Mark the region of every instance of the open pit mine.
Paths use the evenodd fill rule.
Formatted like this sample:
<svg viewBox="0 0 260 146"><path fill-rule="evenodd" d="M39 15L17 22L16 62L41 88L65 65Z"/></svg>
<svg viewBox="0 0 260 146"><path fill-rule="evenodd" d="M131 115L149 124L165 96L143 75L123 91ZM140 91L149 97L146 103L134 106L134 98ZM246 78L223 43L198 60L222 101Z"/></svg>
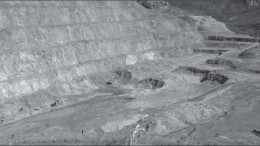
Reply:
<svg viewBox="0 0 260 146"><path fill-rule="evenodd" d="M134 0L132 1L0 1L0 145L7 145L138 145L142 144L150 145L260 145L260 139L260 14L260 0L174 0L162 1Z"/></svg>

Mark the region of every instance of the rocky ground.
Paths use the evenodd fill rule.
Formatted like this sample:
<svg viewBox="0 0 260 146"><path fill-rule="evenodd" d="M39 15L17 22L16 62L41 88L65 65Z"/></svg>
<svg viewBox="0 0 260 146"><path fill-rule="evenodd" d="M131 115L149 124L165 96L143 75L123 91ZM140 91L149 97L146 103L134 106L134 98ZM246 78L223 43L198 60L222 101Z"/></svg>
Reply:
<svg viewBox="0 0 260 146"><path fill-rule="evenodd" d="M144 52L146 58L141 61L134 54L128 54L125 58L125 65L119 65L106 70L98 68L97 72L81 75L64 75L49 86L29 93L13 97L1 98L1 113L8 116L2 118L3 122L0 128L0 144L33 144L37 145L70 144L102 144L109 145L114 144L127 145L150 144L208 144L221 145L231 144L235 145L242 144L260 144L260 118L259 114L260 102L260 69L259 39L244 35L239 35L229 30L224 23L218 22L213 18L197 16L189 16L173 7L170 11L163 11L162 16L174 15L176 20L184 21L183 25L190 25L198 30L193 32L195 36L199 36L201 42L190 45L186 53L182 52L185 48L172 50L162 49ZM105 67L110 66L109 62L115 63L116 61L110 59L97 62ZM148 11L158 11L157 8ZM9 117L14 114L17 118ZM64 72L68 74L69 70L64 70ZM181 45L181 40L176 41ZM189 37L195 37L191 33ZM158 39L162 41L159 34ZM185 27L182 29L191 29ZM71 76L75 78L70 80ZM172 22L168 24L176 24Z"/></svg>

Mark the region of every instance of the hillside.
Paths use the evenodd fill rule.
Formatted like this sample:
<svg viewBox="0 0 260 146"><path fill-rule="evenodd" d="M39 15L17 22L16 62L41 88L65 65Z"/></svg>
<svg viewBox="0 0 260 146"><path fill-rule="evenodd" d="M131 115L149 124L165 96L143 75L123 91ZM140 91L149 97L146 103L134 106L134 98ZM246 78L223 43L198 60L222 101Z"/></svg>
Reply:
<svg viewBox="0 0 260 146"><path fill-rule="evenodd" d="M170 4L175 7L176 7L180 8L189 12L193 15L204 15L211 16L222 22L226 23L230 30L243 34L247 34L258 37L260 36L259 26L260 20L259 12L260 8L260 1L258 0L192 0L192 2L189 0L181 0L183 1L175 0L166 0Z"/></svg>

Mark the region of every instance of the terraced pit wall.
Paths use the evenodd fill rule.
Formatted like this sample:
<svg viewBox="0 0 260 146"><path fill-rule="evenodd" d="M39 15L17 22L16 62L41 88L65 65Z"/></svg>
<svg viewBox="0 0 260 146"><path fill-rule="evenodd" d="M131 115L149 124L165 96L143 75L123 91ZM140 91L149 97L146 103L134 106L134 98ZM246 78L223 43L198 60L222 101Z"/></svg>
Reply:
<svg viewBox="0 0 260 146"><path fill-rule="evenodd" d="M68 83L80 77L89 75L98 72L103 72L127 65L132 65L138 62L153 60L162 57L166 54L171 57L184 55L192 52L191 47L200 42L201 37L194 28L184 21L172 15L162 14L155 11L145 9L137 3L133 1L66 1L62 2L56 1L44 1L38 2L34 1L20 2L7 1L6 2L0 1L0 8L0 99L9 99L13 97L17 97L32 93L42 89L46 89L57 83L67 82Z"/></svg>
<svg viewBox="0 0 260 146"><path fill-rule="evenodd" d="M191 0L164 0L166 1L173 6L181 9L191 13L193 15L202 16L200 15L206 16L210 16L218 20L219 21L224 22L229 29L234 32L238 34L242 34L249 35L255 37L260 37L260 25L259 21L260 5L260 0Z"/></svg>
<svg viewBox="0 0 260 146"><path fill-rule="evenodd" d="M238 37L230 37L216 36L208 36L207 38L208 40L219 41L227 41L242 42L246 42L255 43L259 43L260 41L260 39L258 38L252 38Z"/></svg>
<svg viewBox="0 0 260 146"><path fill-rule="evenodd" d="M260 0L191 0L193 1L187 0L181 0L183 1L177 0L164 0L168 2L173 6L181 8L196 15L209 15L223 21L224 20L235 15L238 15L251 9L258 9L260 2Z"/></svg>

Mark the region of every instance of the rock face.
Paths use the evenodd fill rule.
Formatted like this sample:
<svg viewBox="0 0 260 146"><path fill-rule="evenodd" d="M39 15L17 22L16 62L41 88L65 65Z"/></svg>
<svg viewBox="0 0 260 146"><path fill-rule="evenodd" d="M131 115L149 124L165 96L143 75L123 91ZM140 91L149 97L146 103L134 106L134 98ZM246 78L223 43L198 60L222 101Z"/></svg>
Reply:
<svg viewBox="0 0 260 146"><path fill-rule="evenodd" d="M234 35L235 33L231 31L226 27L225 23L220 22L213 18L209 16L191 16L195 21L196 19L196 23L198 27L198 30L205 35L219 34L224 35L232 35L232 34ZM210 32L211 34L208 33Z"/></svg>
<svg viewBox="0 0 260 146"><path fill-rule="evenodd" d="M53 1L49 2L45 1L37 2L17 2L10 1L6 2L0 2L0 96L1 104L13 98L17 99L46 89L50 94L61 95L77 95L97 86L90 82L88 75L98 72L104 72L128 65L132 65L140 62L153 60L162 57L161 52L169 53L173 56L180 56L192 52L191 47L194 44L200 42L201 38L195 29L183 20L171 15L164 14L144 8L136 2L130 1L126 2L112 1L90 1L86 2L80 1L63 2ZM50 103L54 102L58 99L53 99Z"/></svg>
<svg viewBox="0 0 260 146"><path fill-rule="evenodd" d="M179 1L177 0L173 0L168 2L174 6L179 7L186 9L194 14L204 14L213 16L223 20L224 19L231 17L232 15L241 13L255 8L259 6L260 1L258 0L217 0L219 1L211 0L193 0L192 2L188 0Z"/></svg>
<svg viewBox="0 0 260 146"><path fill-rule="evenodd" d="M245 34L249 34L249 35L258 37L260 36L259 25L259 19L260 5L259 7L260 1L258 0L191 0L193 1L187 0L165 0L168 1L172 6L180 8L189 12L194 15L206 15L211 16L216 19L225 23L228 27L228 28L237 33Z"/></svg>
<svg viewBox="0 0 260 146"><path fill-rule="evenodd" d="M259 6L260 2L259 0L247 0L247 4L249 8L255 7Z"/></svg>

